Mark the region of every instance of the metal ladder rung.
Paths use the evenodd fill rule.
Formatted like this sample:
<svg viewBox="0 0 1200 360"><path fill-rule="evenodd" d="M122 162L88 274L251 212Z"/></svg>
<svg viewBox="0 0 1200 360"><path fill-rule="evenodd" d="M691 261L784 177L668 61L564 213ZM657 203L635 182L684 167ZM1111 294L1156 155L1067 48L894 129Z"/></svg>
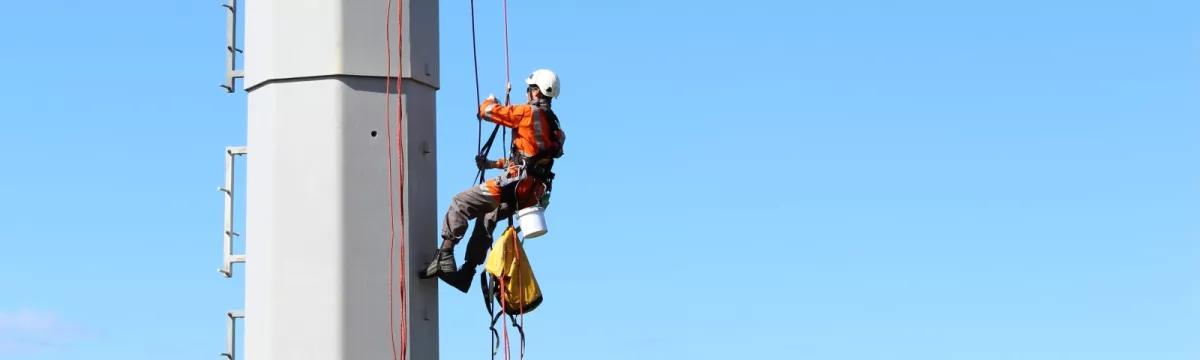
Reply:
<svg viewBox="0 0 1200 360"><path fill-rule="evenodd" d="M227 323L227 351L219 354L229 360L235 360L236 346L236 320L244 318L244 314L242 310L236 310L225 313L229 320Z"/></svg>
<svg viewBox="0 0 1200 360"><path fill-rule="evenodd" d="M222 267L217 270L227 278L233 277L232 263L244 263L246 258L245 254L233 254L233 239L242 236L234 230L235 177L236 157L247 154L247 148L243 146L230 146L225 148L225 174L223 186L217 188L224 196L224 213Z"/></svg>
<svg viewBox="0 0 1200 360"><path fill-rule="evenodd" d="M238 5L237 0L227 0L225 4L220 5L226 9L227 14L226 33L227 33L226 44L226 70L224 82L220 86L228 93L234 93L235 79L244 78L244 72L237 68L237 54L245 53L238 46L237 35L237 19L238 13L237 9Z"/></svg>

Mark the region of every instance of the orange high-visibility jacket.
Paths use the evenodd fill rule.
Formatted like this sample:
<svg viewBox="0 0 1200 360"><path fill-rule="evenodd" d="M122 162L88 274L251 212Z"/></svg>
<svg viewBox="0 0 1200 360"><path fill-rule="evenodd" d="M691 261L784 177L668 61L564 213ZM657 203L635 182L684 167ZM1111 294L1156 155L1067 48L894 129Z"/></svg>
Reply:
<svg viewBox="0 0 1200 360"><path fill-rule="evenodd" d="M539 149L559 144L553 144L556 140L546 116L537 116L531 104L507 105L500 104L494 99L489 99L480 104L480 112L485 120L513 129L513 147L527 157L535 156ZM517 187L517 200L519 208L536 205L545 190L545 185L537 181L530 180L519 183ZM483 185L484 190L499 202L500 197L499 185L494 178ZM496 167L501 168L508 167L507 176L512 177L517 175L517 169L507 163L506 159L501 159L496 162ZM558 136L559 142L565 136L560 130Z"/></svg>
<svg viewBox="0 0 1200 360"><path fill-rule="evenodd" d="M560 130L557 135L552 133L552 126L546 116L537 116L531 104L507 105L501 105L494 99L488 99L480 105L480 112L485 120L510 128L514 129L513 146L525 156L530 157L535 156L539 149L559 146L562 139L565 135Z"/></svg>

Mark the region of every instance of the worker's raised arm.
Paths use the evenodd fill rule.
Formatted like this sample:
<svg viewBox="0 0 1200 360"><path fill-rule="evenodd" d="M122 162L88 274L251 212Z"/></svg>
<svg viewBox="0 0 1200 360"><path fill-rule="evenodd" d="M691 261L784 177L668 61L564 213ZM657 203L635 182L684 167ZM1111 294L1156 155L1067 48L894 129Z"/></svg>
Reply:
<svg viewBox="0 0 1200 360"><path fill-rule="evenodd" d="M530 110L528 105L514 105L508 106L499 104L494 97L490 97L480 105L480 113L485 120L510 128L516 128L521 120L525 117Z"/></svg>

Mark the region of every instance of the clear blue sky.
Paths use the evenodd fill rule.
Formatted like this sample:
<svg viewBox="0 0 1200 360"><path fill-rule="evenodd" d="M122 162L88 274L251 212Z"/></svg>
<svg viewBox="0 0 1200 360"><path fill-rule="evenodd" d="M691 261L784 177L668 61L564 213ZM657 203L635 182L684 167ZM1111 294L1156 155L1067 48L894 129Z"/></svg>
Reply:
<svg viewBox="0 0 1200 360"><path fill-rule="evenodd" d="M530 317L528 359L1090 359L1196 359L1200 352L1200 100L1200 2L1179 0L1113 1L842 1L836 2L510 1L513 77L545 65L563 76L563 94L555 105L570 136L550 217L552 234L528 245L547 299ZM241 281L218 276L223 146L245 143L245 95L220 91L224 15L218 1L42 1L10 1L0 22L5 86L0 87L0 229L0 359L214 359L224 346L223 310L242 307ZM475 140L467 1L444 1L441 8L443 89L439 93L439 211L471 179ZM487 358L488 335L478 292L463 296L442 285L442 358ZM502 92L503 68L499 1L478 1L484 92Z"/></svg>

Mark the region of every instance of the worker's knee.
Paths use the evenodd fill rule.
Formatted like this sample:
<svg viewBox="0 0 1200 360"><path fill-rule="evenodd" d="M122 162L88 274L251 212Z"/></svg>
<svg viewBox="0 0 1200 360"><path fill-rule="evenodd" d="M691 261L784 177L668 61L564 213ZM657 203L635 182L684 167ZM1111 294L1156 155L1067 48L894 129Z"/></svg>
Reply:
<svg viewBox="0 0 1200 360"><path fill-rule="evenodd" d="M473 188L472 188L460 192L455 195L452 199L453 202L461 204L466 204L470 203L473 197L473 193L479 191Z"/></svg>

